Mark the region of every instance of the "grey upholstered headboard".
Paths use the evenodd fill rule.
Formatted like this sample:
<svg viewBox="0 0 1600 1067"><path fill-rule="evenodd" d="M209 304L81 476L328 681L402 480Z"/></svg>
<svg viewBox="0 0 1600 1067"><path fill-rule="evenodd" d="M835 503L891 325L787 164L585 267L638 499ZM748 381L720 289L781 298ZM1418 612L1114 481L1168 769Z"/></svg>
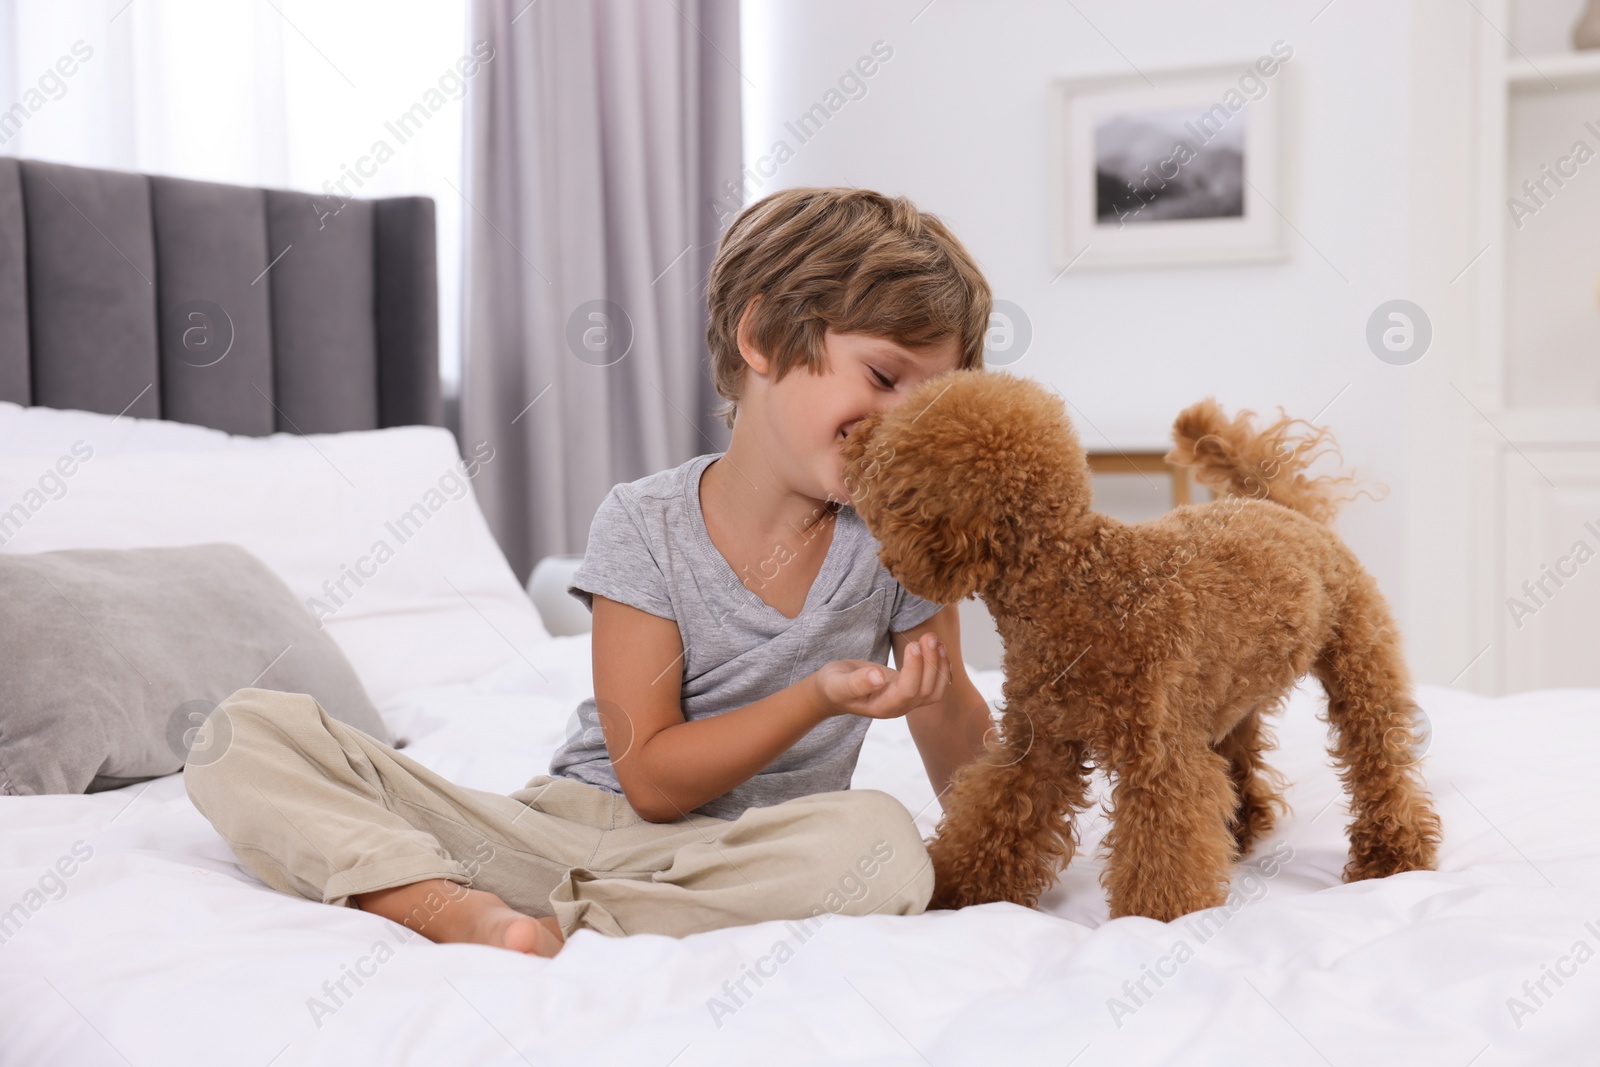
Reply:
<svg viewBox="0 0 1600 1067"><path fill-rule="evenodd" d="M242 434L330 432L440 421L434 203L425 197L353 200L0 158L0 401L190 422Z"/></svg>

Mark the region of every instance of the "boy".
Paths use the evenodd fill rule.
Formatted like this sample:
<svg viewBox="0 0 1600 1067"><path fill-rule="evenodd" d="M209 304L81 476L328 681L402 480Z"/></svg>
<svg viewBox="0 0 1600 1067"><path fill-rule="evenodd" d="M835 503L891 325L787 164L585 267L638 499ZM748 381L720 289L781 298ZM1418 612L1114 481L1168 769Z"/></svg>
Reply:
<svg viewBox="0 0 1600 1067"><path fill-rule="evenodd" d="M575 929L682 934L771 919L806 919L823 912L918 914L932 895L932 869L909 811L885 793L848 787L869 720L906 716L932 785L941 798L954 770L980 753L991 717L961 663L957 610L908 595L877 561L878 545L850 507L839 446L860 418L896 405L922 380L956 368L981 367L991 291L965 249L934 217L868 190L801 188L776 193L743 210L722 239L708 282L708 342L731 439L728 449L613 489L596 513L584 561L567 589L593 610L594 695L578 711L585 730L556 753L549 771L509 797L456 786L357 730L329 719L310 697L243 689L223 703L233 734L223 758L184 770L191 798L252 870L274 888L383 915L440 942L479 942L550 957Z"/></svg>

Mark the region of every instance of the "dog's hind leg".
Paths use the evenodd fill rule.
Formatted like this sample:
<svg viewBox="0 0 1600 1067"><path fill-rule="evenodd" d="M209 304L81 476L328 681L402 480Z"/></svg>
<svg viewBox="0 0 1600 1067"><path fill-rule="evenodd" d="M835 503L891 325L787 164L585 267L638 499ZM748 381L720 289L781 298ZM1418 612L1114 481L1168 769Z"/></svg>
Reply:
<svg viewBox="0 0 1600 1067"><path fill-rule="evenodd" d="M1088 767L1084 743L1034 735L1033 718L1014 704L1006 711L1004 740L955 774L943 817L928 847L935 871L935 887L929 909L947 909L1005 900L1031 908L1056 880L1078 846L1074 816L1088 804Z"/></svg>
<svg viewBox="0 0 1600 1067"><path fill-rule="evenodd" d="M1230 764L1231 777L1238 797L1238 805L1232 824L1239 856L1248 854L1255 843L1271 833L1279 815L1287 814L1289 808L1282 795L1286 782L1282 774L1265 761L1264 754L1276 747L1271 729L1263 720L1263 715L1277 706L1276 702L1251 710L1215 748Z"/></svg>
<svg viewBox="0 0 1600 1067"><path fill-rule="evenodd" d="M1352 821L1347 829L1352 853L1343 874L1346 881L1388 876L1397 872L1434 868L1442 830L1417 765L1416 708L1407 671L1388 609L1371 578L1361 573L1342 613L1336 632L1312 668L1328 693L1328 720L1335 734L1330 748L1351 799Z"/></svg>

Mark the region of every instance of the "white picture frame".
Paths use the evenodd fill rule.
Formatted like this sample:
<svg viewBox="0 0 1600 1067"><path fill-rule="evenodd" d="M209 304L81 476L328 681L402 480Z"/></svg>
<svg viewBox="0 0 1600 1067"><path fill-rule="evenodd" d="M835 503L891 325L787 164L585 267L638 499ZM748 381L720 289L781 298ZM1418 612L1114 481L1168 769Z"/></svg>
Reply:
<svg viewBox="0 0 1600 1067"><path fill-rule="evenodd" d="M1284 212L1283 118L1289 78L1283 63L1264 76L1260 60L1243 60L1198 68L1059 80L1052 85L1051 136L1052 257L1055 270L1263 262L1287 259L1289 252ZM1123 188L1131 172L1137 184Z"/></svg>

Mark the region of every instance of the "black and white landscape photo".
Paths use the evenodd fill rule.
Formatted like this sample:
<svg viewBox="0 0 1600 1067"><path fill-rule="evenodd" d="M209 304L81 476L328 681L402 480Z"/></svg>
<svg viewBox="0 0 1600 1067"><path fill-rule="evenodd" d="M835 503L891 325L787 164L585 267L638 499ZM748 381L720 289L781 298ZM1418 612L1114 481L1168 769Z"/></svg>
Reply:
<svg viewBox="0 0 1600 1067"><path fill-rule="evenodd" d="M1114 114L1096 120L1094 132L1095 182L1095 219L1098 226L1120 227L1128 224L1175 220L1242 218L1244 211L1245 116L1218 106L1207 112L1196 109Z"/></svg>

